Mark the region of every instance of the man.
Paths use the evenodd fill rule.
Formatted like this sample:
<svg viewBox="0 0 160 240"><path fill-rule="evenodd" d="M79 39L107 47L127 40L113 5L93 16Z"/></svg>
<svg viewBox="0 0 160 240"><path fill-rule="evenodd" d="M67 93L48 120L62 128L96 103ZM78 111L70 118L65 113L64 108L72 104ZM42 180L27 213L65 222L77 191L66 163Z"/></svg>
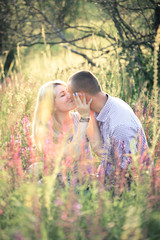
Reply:
<svg viewBox="0 0 160 240"><path fill-rule="evenodd" d="M92 97L92 101L90 105L91 111L93 109L96 120L98 121L103 142L103 149L101 165L105 171L105 175L109 175L115 166L118 158L119 159L121 168L127 168L128 164L130 163L132 154L138 153L142 156L144 153L146 148L148 147L145 134L142 126L139 120L132 110L129 105L119 98L113 97L103 92L99 83L97 79L91 72L87 71L78 71L69 78L68 83L68 88L71 94L78 93L85 93L86 101L89 101Z"/></svg>

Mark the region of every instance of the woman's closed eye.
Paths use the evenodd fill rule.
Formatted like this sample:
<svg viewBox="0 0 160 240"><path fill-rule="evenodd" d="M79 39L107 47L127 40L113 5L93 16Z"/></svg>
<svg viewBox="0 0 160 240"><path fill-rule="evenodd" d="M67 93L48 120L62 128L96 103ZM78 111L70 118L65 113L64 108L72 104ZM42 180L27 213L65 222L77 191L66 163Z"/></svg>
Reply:
<svg viewBox="0 0 160 240"><path fill-rule="evenodd" d="M60 95L60 97L64 97L66 94L65 90L64 92L63 90Z"/></svg>

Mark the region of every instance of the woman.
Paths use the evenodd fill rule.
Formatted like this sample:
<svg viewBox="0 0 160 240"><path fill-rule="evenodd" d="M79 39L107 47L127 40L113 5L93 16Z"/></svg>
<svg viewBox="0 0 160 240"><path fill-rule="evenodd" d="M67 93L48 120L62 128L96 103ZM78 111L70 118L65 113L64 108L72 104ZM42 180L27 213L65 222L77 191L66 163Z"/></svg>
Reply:
<svg viewBox="0 0 160 240"><path fill-rule="evenodd" d="M49 145L53 142L54 144L54 149L50 149L53 153L59 151L60 158L65 158L72 155L73 160L77 160L85 154L85 159L92 159L92 156L89 143L90 142L92 147L96 153L101 145L101 139L99 129L94 118L90 119L90 104L92 100L86 103L85 96L74 95L74 100L70 96L67 90L67 84L60 80L56 80L48 82L41 87L38 94L36 107L34 115L33 124L33 138L35 146L39 149L44 152L49 149L45 147ZM77 104L77 112L70 111L76 107ZM52 159L54 163L54 158L52 155Z"/></svg>

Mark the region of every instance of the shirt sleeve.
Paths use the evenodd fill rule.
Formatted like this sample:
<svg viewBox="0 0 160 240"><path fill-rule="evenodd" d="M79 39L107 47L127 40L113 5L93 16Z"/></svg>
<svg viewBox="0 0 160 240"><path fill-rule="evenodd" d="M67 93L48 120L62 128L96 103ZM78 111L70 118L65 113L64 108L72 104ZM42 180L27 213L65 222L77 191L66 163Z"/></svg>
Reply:
<svg viewBox="0 0 160 240"><path fill-rule="evenodd" d="M136 129L130 127L125 125L119 125L114 129L111 141L112 143L112 155L115 161L119 160L120 162L121 167L124 168L130 163L131 158L131 154L135 154L137 151L137 142L138 130L136 133Z"/></svg>

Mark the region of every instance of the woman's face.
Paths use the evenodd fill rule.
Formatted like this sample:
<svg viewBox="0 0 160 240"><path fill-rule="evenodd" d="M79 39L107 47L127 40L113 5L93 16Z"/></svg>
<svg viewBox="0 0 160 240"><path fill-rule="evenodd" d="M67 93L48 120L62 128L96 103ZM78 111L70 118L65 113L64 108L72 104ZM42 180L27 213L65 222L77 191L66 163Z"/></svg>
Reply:
<svg viewBox="0 0 160 240"><path fill-rule="evenodd" d="M65 112L72 110L75 108L75 103L74 101L70 96L69 92L67 90L67 86L63 85L57 85L55 88L56 92L55 103L55 107L56 111Z"/></svg>

